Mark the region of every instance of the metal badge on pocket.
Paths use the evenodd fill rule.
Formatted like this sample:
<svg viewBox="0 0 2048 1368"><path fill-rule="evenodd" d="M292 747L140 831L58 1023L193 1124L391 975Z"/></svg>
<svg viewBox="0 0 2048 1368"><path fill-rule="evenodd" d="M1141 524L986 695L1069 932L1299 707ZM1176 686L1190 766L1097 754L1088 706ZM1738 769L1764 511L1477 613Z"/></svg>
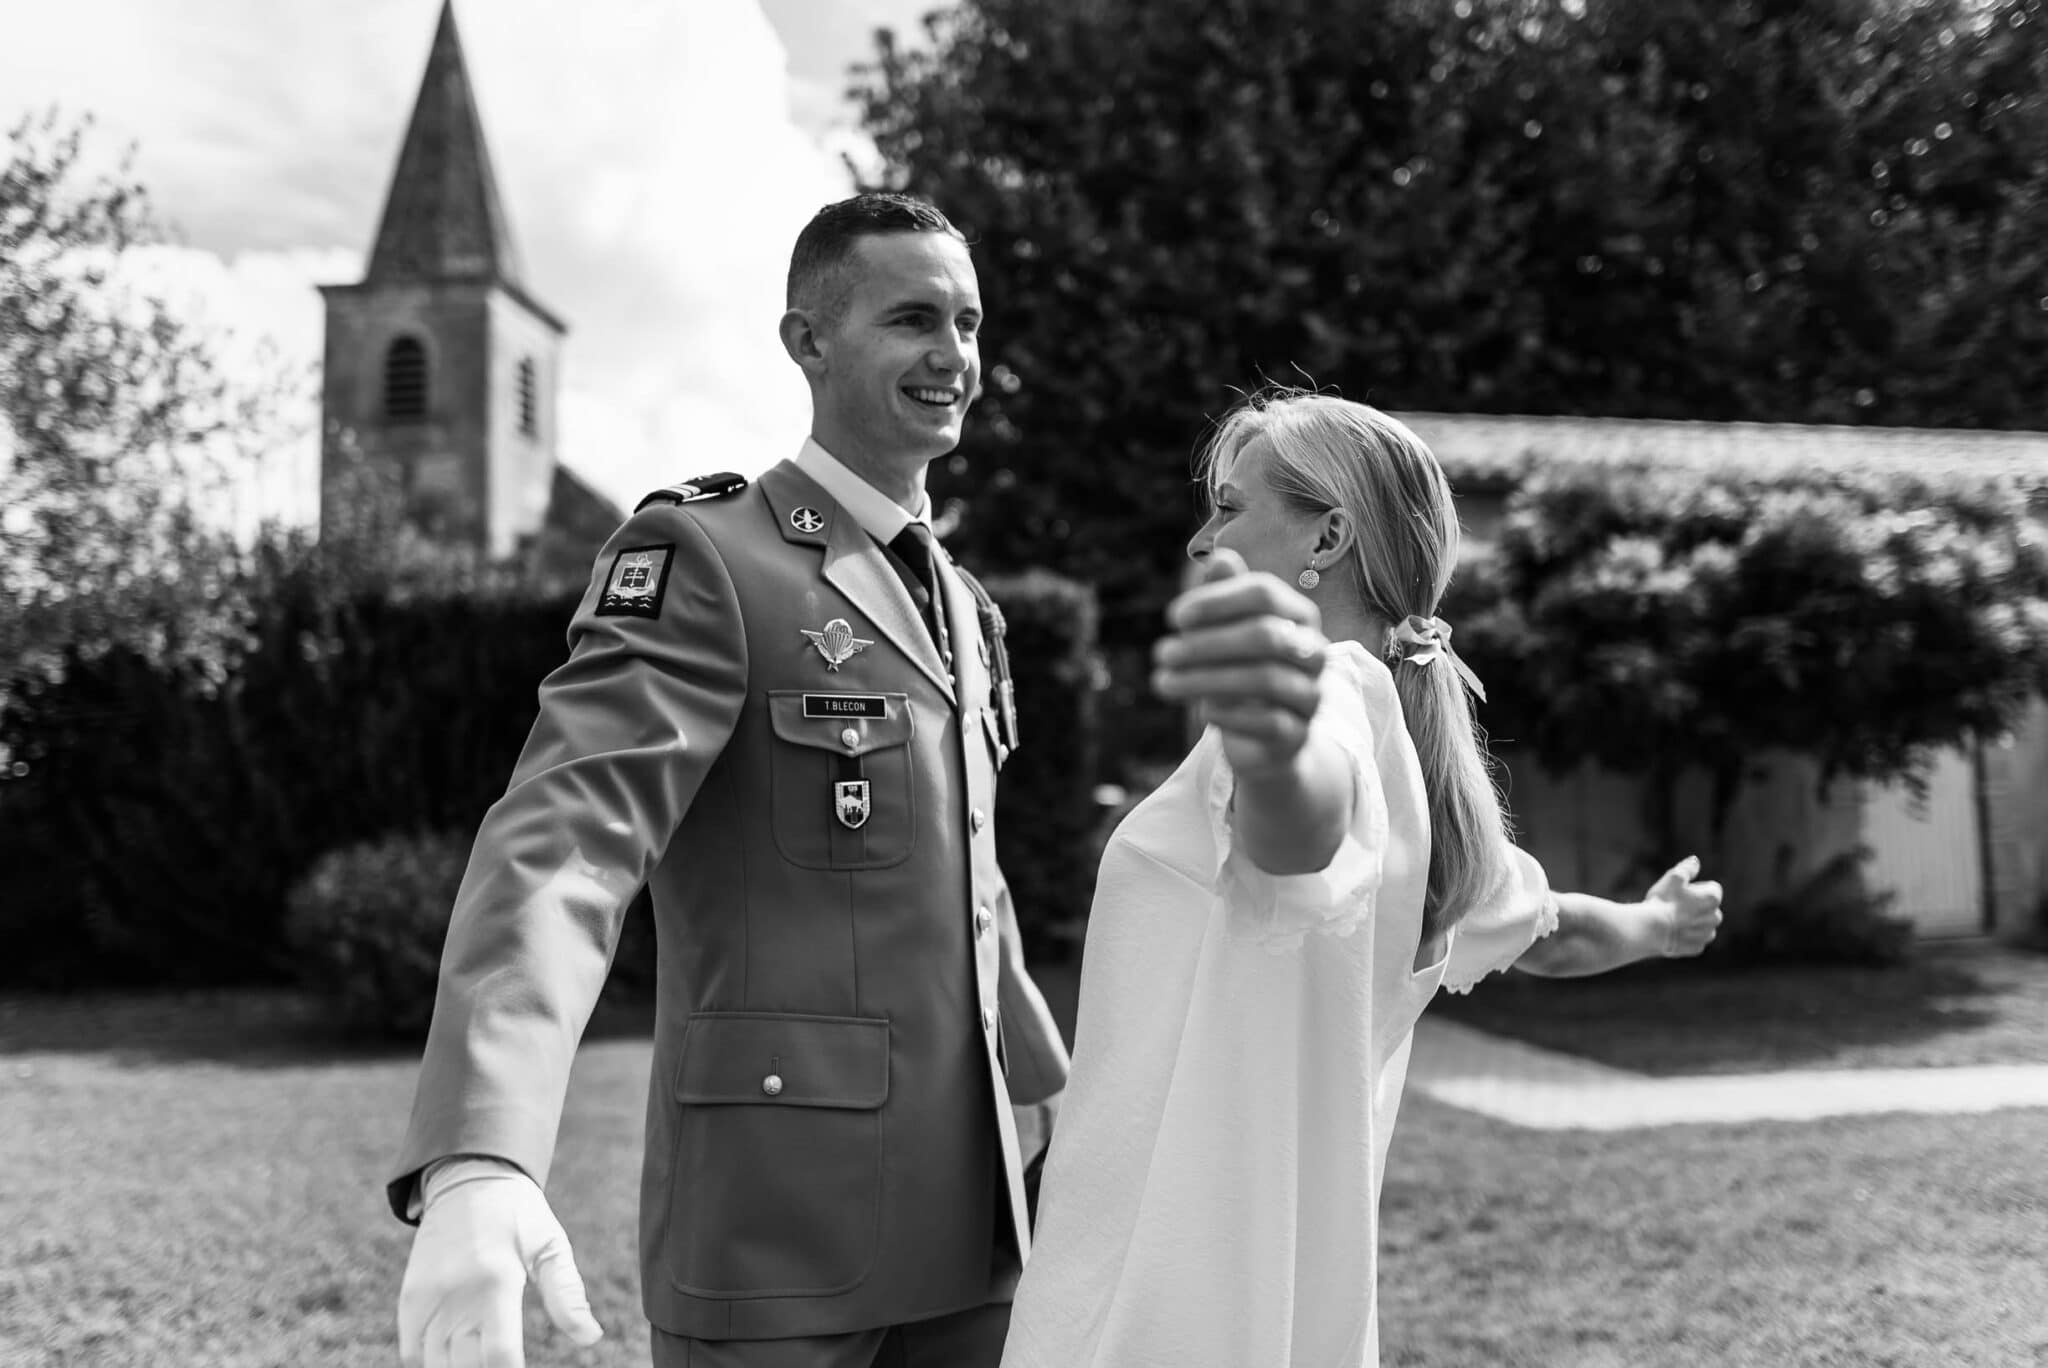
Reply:
<svg viewBox="0 0 2048 1368"><path fill-rule="evenodd" d="M862 779L847 781L834 781L834 805L836 818L847 829L858 829L865 824L871 814L870 781Z"/></svg>

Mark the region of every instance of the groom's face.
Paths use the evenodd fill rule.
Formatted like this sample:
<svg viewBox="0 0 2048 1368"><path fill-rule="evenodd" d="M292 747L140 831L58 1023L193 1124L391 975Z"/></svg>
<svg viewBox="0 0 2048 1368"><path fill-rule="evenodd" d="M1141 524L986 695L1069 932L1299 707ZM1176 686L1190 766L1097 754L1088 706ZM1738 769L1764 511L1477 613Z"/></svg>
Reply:
<svg viewBox="0 0 2048 1368"><path fill-rule="evenodd" d="M844 304L821 329L822 377L816 396L817 436L835 456L860 462L927 461L955 449L961 437L966 412L980 389L979 334L982 316L977 277L966 245L950 233L900 232L865 237L854 243Z"/></svg>

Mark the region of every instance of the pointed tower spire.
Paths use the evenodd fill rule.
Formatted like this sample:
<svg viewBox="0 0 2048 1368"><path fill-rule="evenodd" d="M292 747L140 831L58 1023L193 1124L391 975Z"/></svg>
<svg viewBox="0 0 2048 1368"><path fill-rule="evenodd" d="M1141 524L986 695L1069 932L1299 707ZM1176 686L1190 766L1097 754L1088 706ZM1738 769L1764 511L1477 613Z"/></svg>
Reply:
<svg viewBox="0 0 2048 1368"><path fill-rule="evenodd" d="M453 0L444 0L436 34L392 181L364 282L478 280L501 284L523 295L522 273L495 180L454 17Z"/></svg>
<svg viewBox="0 0 2048 1368"><path fill-rule="evenodd" d="M356 284L322 284L326 329L323 389L322 524L327 529L359 499L366 470L397 477L413 525L444 544L466 545L500 559L534 546L575 547L600 517L565 484L557 463L560 378L565 324L527 293L489 159L450 1L445 1L364 278Z"/></svg>

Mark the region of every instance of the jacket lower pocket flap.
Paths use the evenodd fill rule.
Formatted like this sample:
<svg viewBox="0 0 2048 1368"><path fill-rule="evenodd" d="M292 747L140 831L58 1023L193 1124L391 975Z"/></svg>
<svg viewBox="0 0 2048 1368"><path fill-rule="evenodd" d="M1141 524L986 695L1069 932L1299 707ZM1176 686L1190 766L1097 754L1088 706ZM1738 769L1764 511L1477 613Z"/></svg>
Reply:
<svg viewBox="0 0 2048 1368"><path fill-rule="evenodd" d="M871 1110L880 1107L887 1098L889 1078L889 1022L885 1019L738 1012L693 1014L686 1025L677 1084L677 1100L687 1105L742 1104Z"/></svg>
<svg viewBox="0 0 2048 1368"><path fill-rule="evenodd" d="M915 732L907 694L779 690L768 693L770 727L781 740L854 757L907 743Z"/></svg>

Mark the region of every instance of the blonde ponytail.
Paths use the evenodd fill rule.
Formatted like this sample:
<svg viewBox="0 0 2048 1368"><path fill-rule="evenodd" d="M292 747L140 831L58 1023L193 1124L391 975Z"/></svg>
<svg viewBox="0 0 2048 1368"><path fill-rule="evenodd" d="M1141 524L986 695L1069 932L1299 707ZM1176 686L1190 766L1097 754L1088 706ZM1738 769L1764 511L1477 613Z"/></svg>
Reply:
<svg viewBox="0 0 2048 1368"><path fill-rule="evenodd" d="M1487 902L1512 874L1507 852L1510 830L1491 760L1473 712L1471 694L1455 674L1438 661L1423 666L1396 658L1388 662L1424 780L1431 840L1423 930L1424 943L1454 926L1470 910Z"/></svg>

